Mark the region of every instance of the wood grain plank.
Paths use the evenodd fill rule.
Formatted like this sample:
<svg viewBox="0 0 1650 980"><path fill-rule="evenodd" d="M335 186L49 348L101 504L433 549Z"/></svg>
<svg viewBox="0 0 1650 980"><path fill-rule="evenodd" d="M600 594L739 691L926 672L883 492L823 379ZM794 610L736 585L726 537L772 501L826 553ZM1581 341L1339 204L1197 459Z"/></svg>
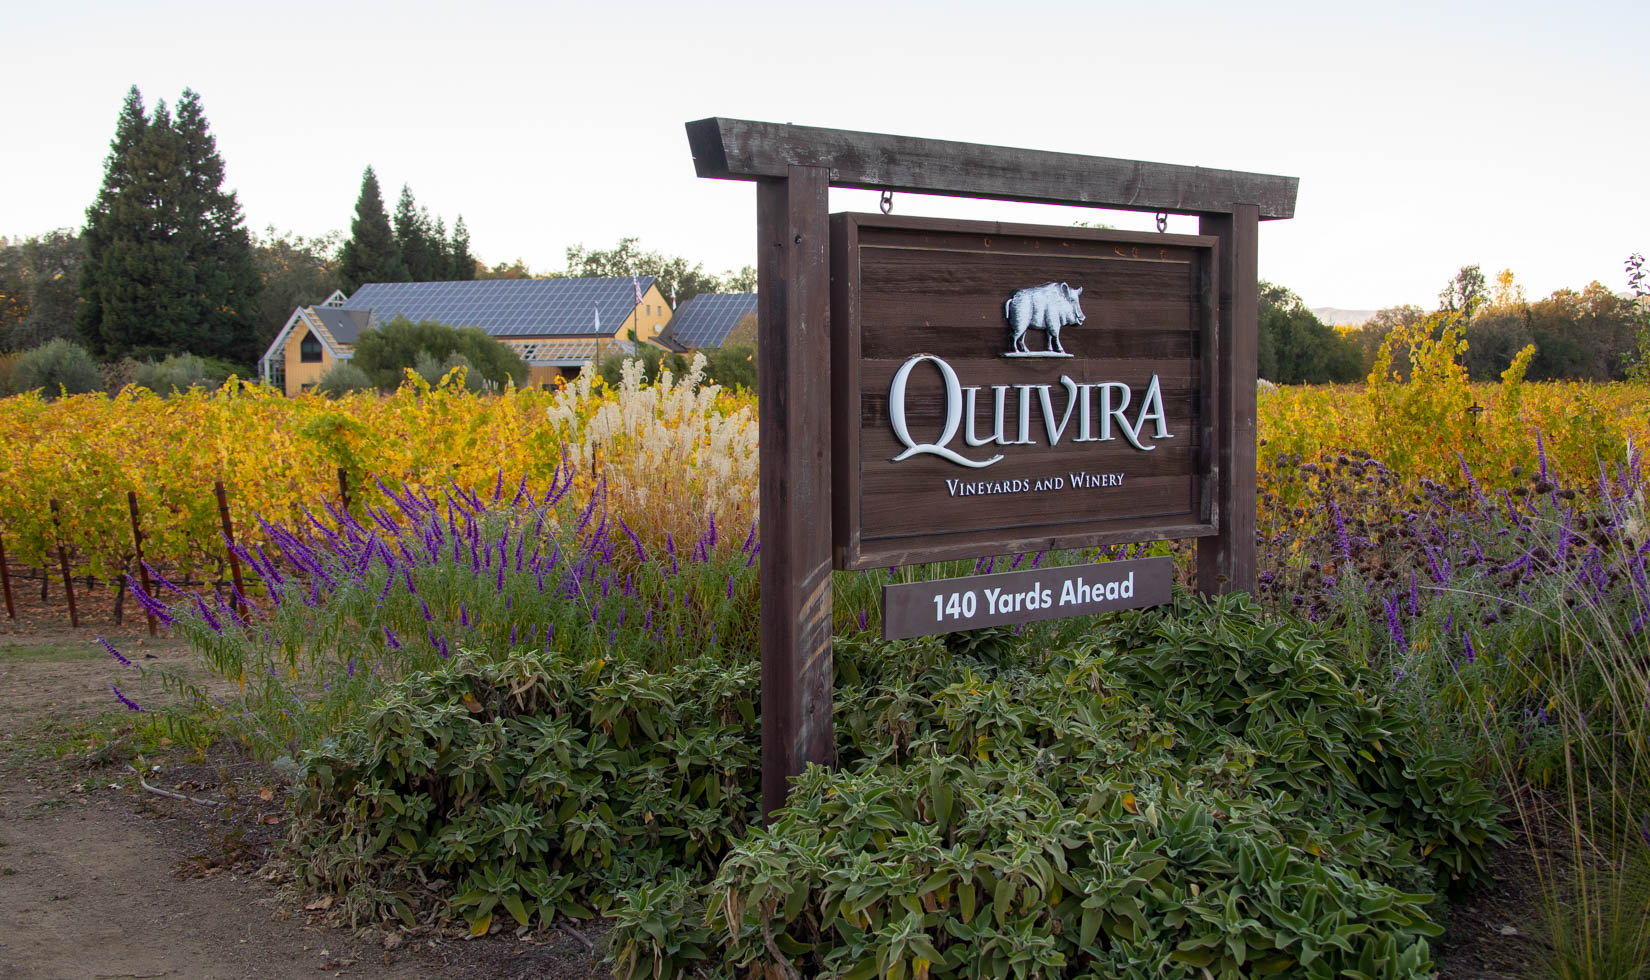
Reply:
<svg viewBox="0 0 1650 980"><path fill-rule="evenodd" d="M817 167L790 167L783 178L758 183L758 321L760 361L757 380L762 457L759 478L762 536L760 634L761 638L762 774L764 813L770 815L784 804L792 779L810 763L834 765L831 575L831 414L820 407L830 403L830 353L829 239L826 173Z"/></svg>
<svg viewBox="0 0 1650 980"><path fill-rule="evenodd" d="M1217 417L1223 425L1216 439L1214 502L1219 534L1198 540L1196 555L1198 589L1209 594L1254 590L1256 585L1256 381L1258 369L1258 216L1253 206L1242 206L1233 215L1204 217L1200 230L1220 237L1219 306Z"/></svg>
<svg viewBox="0 0 1650 980"><path fill-rule="evenodd" d="M832 186L1089 206L1123 210L1196 214L1231 214L1239 205L1254 205L1263 219L1291 218L1294 213L1299 178L1191 166L715 117L686 123L686 130L699 177L748 180L783 177L791 166L826 168Z"/></svg>

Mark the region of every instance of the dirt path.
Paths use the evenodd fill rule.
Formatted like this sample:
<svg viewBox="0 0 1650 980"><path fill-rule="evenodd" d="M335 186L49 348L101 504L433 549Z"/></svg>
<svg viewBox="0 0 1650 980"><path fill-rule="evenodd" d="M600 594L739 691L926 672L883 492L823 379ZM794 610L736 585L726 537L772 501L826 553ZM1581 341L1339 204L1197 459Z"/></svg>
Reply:
<svg viewBox="0 0 1650 980"><path fill-rule="evenodd" d="M287 978L329 976L372 978L478 978L591 977L592 957L568 934L530 943L502 934L471 942L429 931L375 930L358 935L326 925L258 871L281 832L279 803L259 799L263 768L234 758L145 760L145 781L159 789L233 805L203 806L149 793L121 753L99 752L98 733L121 728L120 706L107 685L131 673L82 637L44 645L16 634L0 637L0 980L60 978ZM121 648L130 658L148 654L161 663L183 663L189 654L176 643L127 638Z"/></svg>

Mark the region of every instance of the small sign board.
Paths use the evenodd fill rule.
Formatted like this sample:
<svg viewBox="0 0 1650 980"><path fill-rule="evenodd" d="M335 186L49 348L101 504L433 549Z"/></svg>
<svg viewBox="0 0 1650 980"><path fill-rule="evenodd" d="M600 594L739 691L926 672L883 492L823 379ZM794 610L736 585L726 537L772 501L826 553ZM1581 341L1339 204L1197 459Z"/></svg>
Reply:
<svg viewBox="0 0 1650 980"><path fill-rule="evenodd" d="M836 214L831 235L833 556L836 567L852 569L1215 534L1216 355L1217 238L858 214Z"/></svg>
<svg viewBox="0 0 1650 980"><path fill-rule="evenodd" d="M883 636L889 640L1114 611L1166 603L1171 599L1172 559L1165 557L1149 558L1032 569L923 582L885 585L883 599Z"/></svg>

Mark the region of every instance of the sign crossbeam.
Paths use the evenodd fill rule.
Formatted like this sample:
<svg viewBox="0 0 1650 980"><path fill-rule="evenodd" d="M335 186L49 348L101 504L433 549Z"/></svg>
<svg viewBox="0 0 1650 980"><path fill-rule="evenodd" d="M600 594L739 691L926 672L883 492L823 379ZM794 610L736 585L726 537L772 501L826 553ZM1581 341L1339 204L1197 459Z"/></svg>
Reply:
<svg viewBox="0 0 1650 980"><path fill-rule="evenodd" d="M1239 204L1255 205L1261 220L1293 218L1299 178L1201 167L715 117L686 123L698 177L749 180L783 177L790 166L824 167L831 186L1150 212L1189 214L1231 214Z"/></svg>

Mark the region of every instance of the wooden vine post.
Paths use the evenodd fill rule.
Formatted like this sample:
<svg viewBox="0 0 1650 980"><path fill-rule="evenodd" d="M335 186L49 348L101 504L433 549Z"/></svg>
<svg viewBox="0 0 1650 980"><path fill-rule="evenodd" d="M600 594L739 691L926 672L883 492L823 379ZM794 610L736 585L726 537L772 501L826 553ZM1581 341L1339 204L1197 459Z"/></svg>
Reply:
<svg viewBox="0 0 1650 980"><path fill-rule="evenodd" d="M127 495L135 554L141 584L145 594L154 597L147 565L145 561L143 546L144 535L140 528L138 501L135 491L129 491ZM155 615L145 607L149 636L157 636L157 621Z"/></svg>
<svg viewBox="0 0 1650 980"><path fill-rule="evenodd" d="M340 493L341 504L344 511L349 513L351 500L349 491L347 471L345 467L341 466L337 468L337 477Z"/></svg>
<svg viewBox="0 0 1650 980"><path fill-rule="evenodd" d="M16 618L3 540L3 536L0 536L0 592L3 592L8 619Z"/></svg>
<svg viewBox="0 0 1650 980"><path fill-rule="evenodd" d="M235 552L234 536L224 484L220 480L215 482L215 494L235 593L233 597L233 607L243 622L248 614L243 598L245 594L239 560Z"/></svg>
<svg viewBox="0 0 1650 980"><path fill-rule="evenodd" d="M57 551L70 614L71 626L78 629L78 616L70 571L65 548L63 544L60 519L60 503L54 496L49 502L57 545Z"/></svg>
<svg viewBox="0 0 1650 980"><path fill-rule="evenodd" d="M1206 594L1253 590L1255 583L1255 442L1258 292L1256 254L1259 220L1293 217L1298 180L1291 177L722 118L708 118L685 124L698 177L755 181L757 185L760 490L762 525L761 598L763 807L768 815L784 804L792 780L808 763L833 764L831 570L850 566L837 542L859 535L849 524L857 511L833 504L833 468L848 464L846 429L863 421L841 411L853 393L841 362L843 346L833 334L833 246L826 194L831 186L883 191L886 212L894 191L1159 213L1161 231L1169 214L1194 215L1212 256L1214 340L1202 348L1213 362L1213 376L1199 394L1213 417L1199 477L1208 488L1207 517L1196 530L1197 588ZM947 516L943 507L931 514L934 530L945 533Z"/></svg>

